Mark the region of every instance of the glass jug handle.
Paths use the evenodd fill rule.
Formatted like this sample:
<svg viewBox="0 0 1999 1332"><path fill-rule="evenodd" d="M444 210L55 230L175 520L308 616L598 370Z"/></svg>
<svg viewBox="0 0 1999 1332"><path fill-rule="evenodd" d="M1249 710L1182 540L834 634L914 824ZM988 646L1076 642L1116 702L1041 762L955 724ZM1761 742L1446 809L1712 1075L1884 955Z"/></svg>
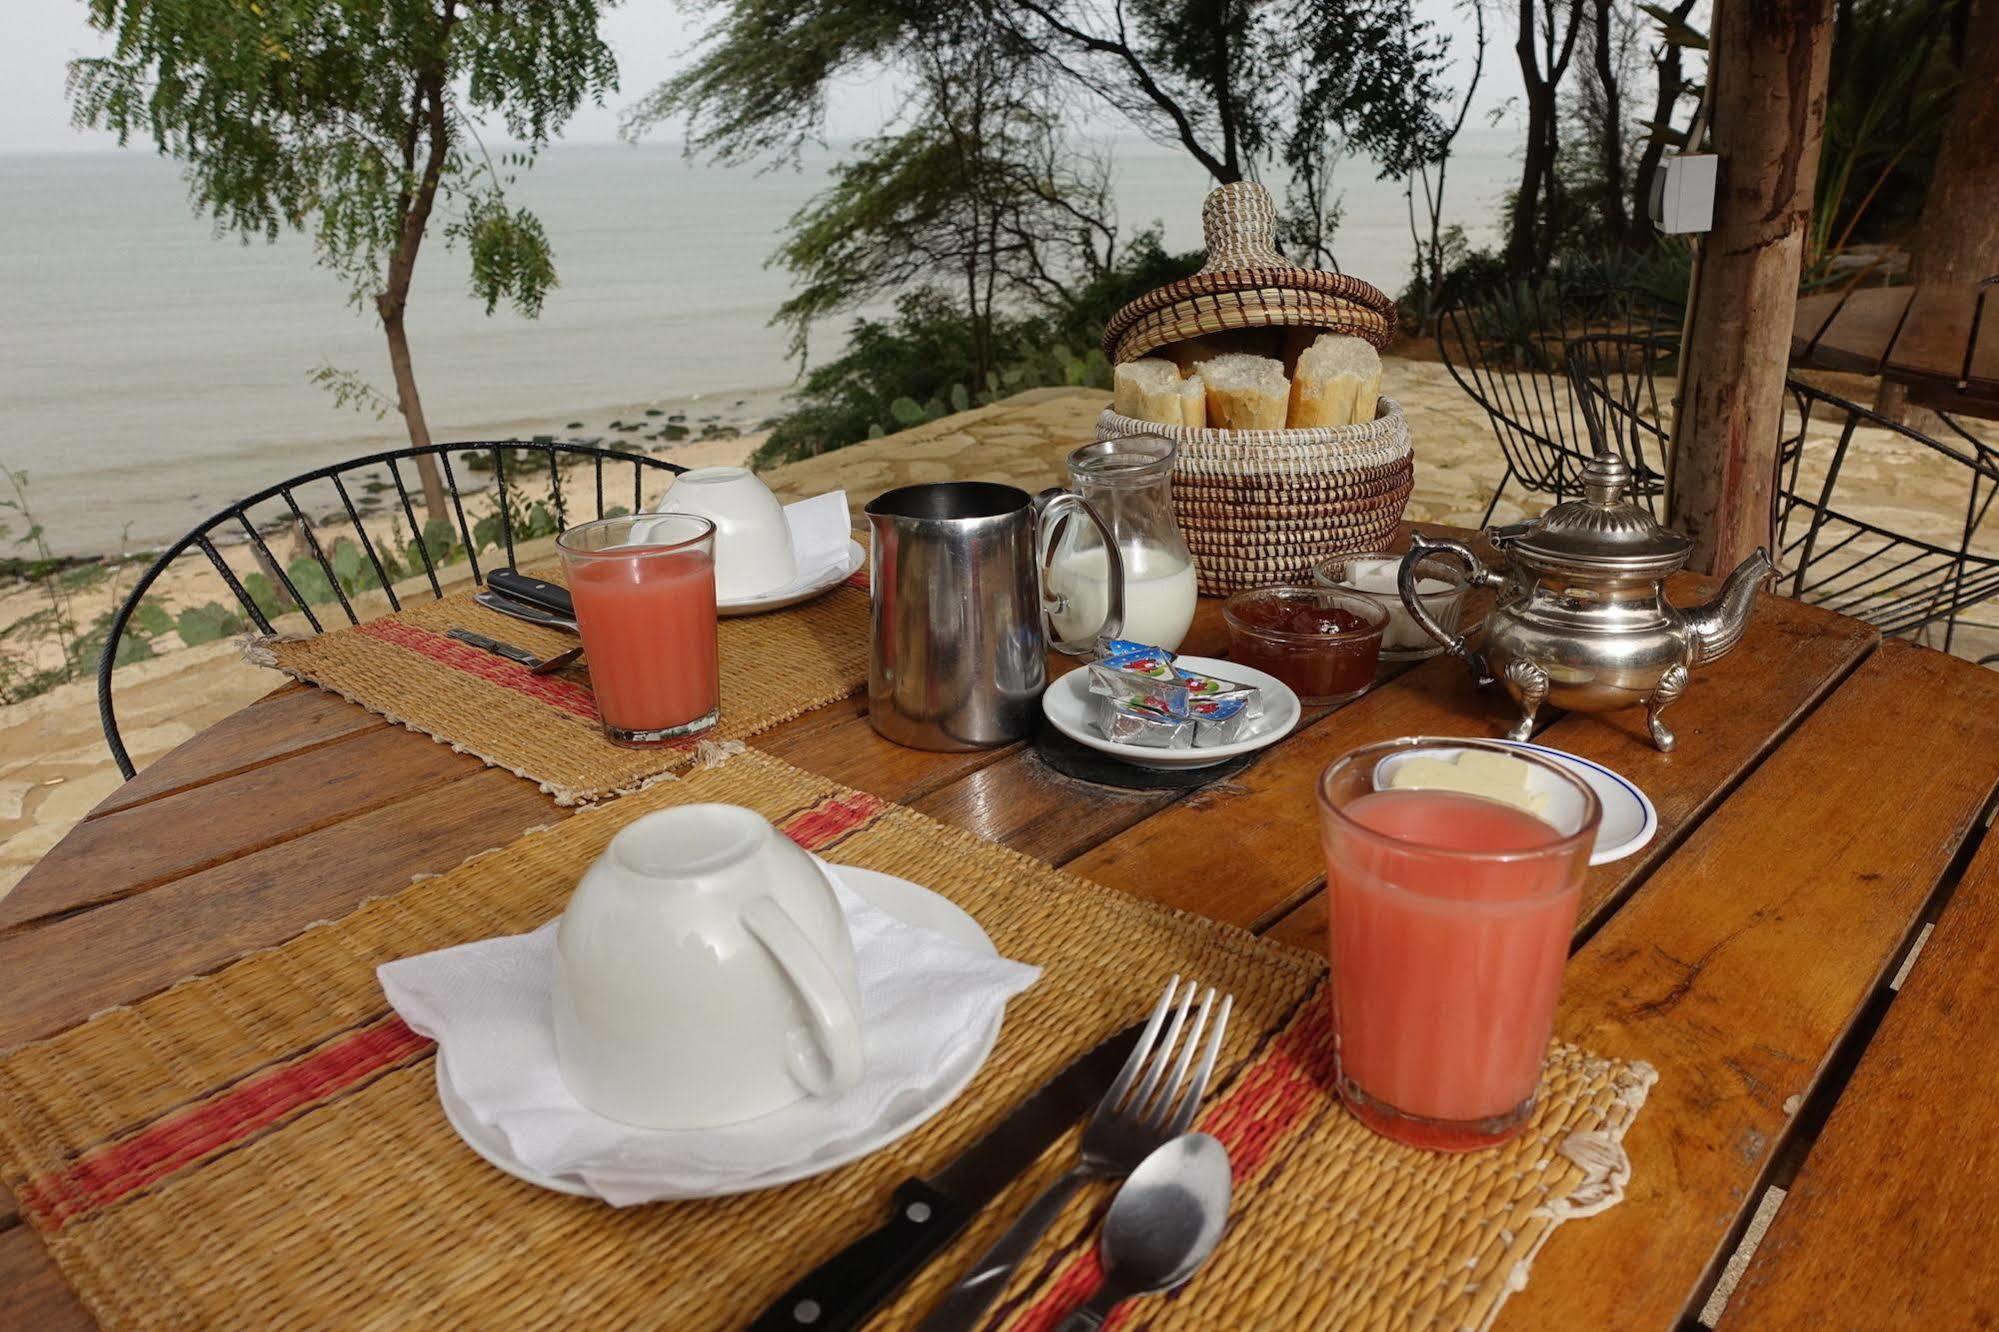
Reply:
<svg viewBox="0 0 1999 1332"><path fill-rule="evenodd" d="M1122 558L1112 530L1094 508L1078 494L1058 488L1050 488L1035 497L1037 579L1040 586L1044 631L1051 648L1068 656L1086 656L1101 642L1121 636L1124 623L1125 585ZM1064 520L1078 510L1096 528L1104 544L1107 562L1107 607L1103 621L1095 633L1084 639L1064 640L1058 637L1049 592L1049 575L1054 547Z"/></svg>

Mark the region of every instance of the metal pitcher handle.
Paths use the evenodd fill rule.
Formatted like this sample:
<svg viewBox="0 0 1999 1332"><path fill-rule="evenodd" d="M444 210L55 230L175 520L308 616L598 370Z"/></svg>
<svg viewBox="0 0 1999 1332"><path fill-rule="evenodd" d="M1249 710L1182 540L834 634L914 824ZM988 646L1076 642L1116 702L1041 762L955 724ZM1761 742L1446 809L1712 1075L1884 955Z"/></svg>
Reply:
<svg viewBox="0 0 1999 1332"><path fill-rule="evenodd" d="M1036 567L1041 589L1043 625L1050 647L1068 656L1086 656L1095 651L1099 643L1119 637L1124 630L1125 582L1121 555L1111 528L1088 502L1073 492L1053 487L1035 496L1036 532ZM1064 519L1078 510L1097 529L1107 555L1108 595L1105 617L1096 632L1084 639L1066 641L1057 637L1048 585L1049 562Z"/></svg>
<svg viewBox="0 0 1999 1332"><path fill-rule="evenodd" d="M1424 605L1417 590L1418 566L1423 559L1432 555L1453 556L1464 563L1470 586L1498 585L1504 578L1488 569L1474 552L1462 542L1446 539L1430 539L1413 532L1410 537L1411 547L1398 568L1397 587L1403 605L1417 625L1451 655L1465 662L1482 685L1488 681L1489 675L1482 657L1469 649L1465 636L1446 633Z"/></svg>

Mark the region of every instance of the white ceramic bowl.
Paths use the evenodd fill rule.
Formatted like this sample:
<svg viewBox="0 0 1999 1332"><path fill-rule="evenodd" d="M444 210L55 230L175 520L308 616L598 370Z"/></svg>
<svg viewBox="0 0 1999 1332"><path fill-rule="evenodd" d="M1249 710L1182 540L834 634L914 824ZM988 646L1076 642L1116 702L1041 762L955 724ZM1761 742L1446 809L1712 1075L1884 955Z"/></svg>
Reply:
<svg viewBox="0 0 1999 1332"><path fill-rule="evenodd" d="M655 507L655 512L692 514L707 518L716 525L715 548L716 586L718 602L756 598L786 586L797 577L796 558L788 522L778 499L757 475L743 467L709 467L681 473Z"/></svg>

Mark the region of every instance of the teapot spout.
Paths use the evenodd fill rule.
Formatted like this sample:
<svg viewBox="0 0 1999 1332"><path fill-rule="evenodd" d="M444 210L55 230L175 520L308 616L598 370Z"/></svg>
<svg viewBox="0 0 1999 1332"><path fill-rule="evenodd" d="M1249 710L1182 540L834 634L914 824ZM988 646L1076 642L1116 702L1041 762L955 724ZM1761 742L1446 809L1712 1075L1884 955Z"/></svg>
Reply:
<svg viewBox="0 0 1999 1332"><path fill-rule="evenodd" d="M1758 548L1731 573L1717 595L1701 605L1684 610L1682 614L1692 641L1692 663L1698 667L1725 656L1737 643L1745 629L1756 590L1775 570L1765 548Z"/></svg>

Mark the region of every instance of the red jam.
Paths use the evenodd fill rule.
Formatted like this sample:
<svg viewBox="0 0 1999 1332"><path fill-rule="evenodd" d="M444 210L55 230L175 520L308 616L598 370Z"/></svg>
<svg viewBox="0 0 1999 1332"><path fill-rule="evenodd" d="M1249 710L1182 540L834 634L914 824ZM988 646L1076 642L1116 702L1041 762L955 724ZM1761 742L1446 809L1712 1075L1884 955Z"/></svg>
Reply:
<svg viewBox="0 0 1999 1332"><path fill-rule="evenodd" d="M1235 594L1226 605L1224 617L1230 633L1230 659L1274 676L1295 691L1305 703L1337 702L1357 695L1374 682L1386 614L1374 605L1331 590L1268 588Z"/></svg>

